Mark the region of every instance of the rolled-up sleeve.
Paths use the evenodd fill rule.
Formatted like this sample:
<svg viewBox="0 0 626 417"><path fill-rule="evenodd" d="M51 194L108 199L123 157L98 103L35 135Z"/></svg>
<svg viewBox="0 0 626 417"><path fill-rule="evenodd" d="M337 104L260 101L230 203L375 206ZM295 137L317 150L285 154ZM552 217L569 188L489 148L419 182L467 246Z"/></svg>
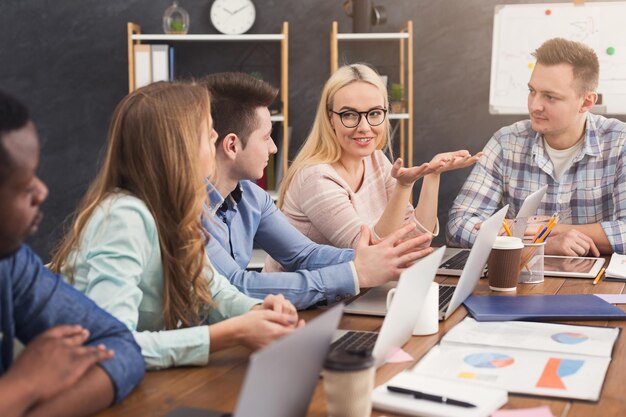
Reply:
<svg viewBox="0 0 626 417"><path fill-rule="evenodd" d="M615 175L613 192L612 196L614 209L613 214L613 220L600 222L600 224L608 239L612 247L614 252L621 254L626 254L626 147L622 147L622 151L617 162L615 169Z"/></svg>
<svg viewBox="0 0 626 417"><path fill-rule="evenodd" d="M446 232L448 244L461 247L471 247L476 237L477 232L476 225L485 220L496 211L501 203L503 191L502 176L502 147L496 138L491 138L483 150L484 154L474 167L470 175L467 179L450 209Z"/></svg>

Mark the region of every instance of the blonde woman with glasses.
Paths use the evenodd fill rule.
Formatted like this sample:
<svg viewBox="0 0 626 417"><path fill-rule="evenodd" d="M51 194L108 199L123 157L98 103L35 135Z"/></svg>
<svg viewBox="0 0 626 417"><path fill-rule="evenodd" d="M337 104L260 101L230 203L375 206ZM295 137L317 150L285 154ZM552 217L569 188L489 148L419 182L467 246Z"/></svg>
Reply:
<svg viewBox="0 0 626 417"><path fill-rule="evenodd" d="M362 224L372 228L374 238L383 238L407 223L416 223L418 233L438 235L437 206L440 173L466 167L476 162L481 155L472 156L465 150L439 154L429 162L416 167L404 168L402 160L398 159L392 164L382 151L389 141L388 97L386 89L378 73L367 65L355 64L339 68L325 84L313 126L309 135L282 182L278 204L294 226L316 242L341 247L354 247L359 239ZM423 177L424 181L417 206L413 208L409 201L414 183ZM265 267L272 269L277 266L269 260Z"/></svg>

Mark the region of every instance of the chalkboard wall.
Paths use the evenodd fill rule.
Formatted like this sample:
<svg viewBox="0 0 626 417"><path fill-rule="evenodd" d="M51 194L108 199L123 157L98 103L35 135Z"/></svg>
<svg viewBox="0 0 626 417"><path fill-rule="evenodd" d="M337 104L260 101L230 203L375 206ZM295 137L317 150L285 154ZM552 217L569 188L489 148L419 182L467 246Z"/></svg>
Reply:
<svg viewBox="0 0 626 417"><path fill-rule="evenodd" d="M139 23L145 33L162 33L162 12L171 4L164 0L2 0L0 4L0 88L21 98L30 108L42 139L41 176L49 186L50 196L44 206L46 217L38 234L29 241L45 261L62 231L62 222L73 210L95 174L101 157L109 119L116 104L127 92L126 21ZM409 18L415 23L415 72L414 163L428 160L438 152L463 148L477 153L496 129L520 119L514 116L492 116L488 112L491 43L494 6L506 2L490 0L375 0L388 11L388 22L373 31L398 31ZM290 21L290 122L293 132L290 156L294 155L309 129L322 86L329 73L329 36L331 20L337 20L342 33L351 29L351 20L343 13L341 0L254 0L258 16L250 33L279 33L282 21ZM273 43L250 45L228 44L176 44L177 75L188 76L232 69L263 72L270 81L277 80L279 54ZM180 0L179 4L188 10L191 16L190 33L216 33L208 18L211 0ZM443 227L450 205L470 170L443 175L439 203L439 218ZM390 74L397 72L397 55L389 45L371 43L361 59ZM351 60L363 49L358 50L340 48L340 61ZM505 1L509 3L529 3L533 1Z"/></svg>

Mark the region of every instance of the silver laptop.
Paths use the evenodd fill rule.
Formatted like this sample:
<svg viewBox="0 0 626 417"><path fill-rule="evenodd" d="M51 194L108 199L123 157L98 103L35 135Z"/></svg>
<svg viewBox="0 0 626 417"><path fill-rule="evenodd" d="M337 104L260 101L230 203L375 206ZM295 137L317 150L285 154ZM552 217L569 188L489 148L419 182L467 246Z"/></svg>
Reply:
<svg viewBox="0 0 626 417"><path fill-rule="evenodd" d="M358 331L337 331L331 349L359 350L367 350L371 351L377 367L384 363L387 355L396 348L401 348L410 338L425 300L428 291L435 277L437 268L441 260L446 247L441 247L429 255L419 260L409 268L403 271L397 284L397 289L382 325L379 333ZM386 292L377 300L382 302L384 311L386 311ZM367 299L370 294L371 290L356 300Z"/></svg>
<svg viewBox="0 0 626 417"><path fill-rule="evenodd" d="M546 185L526 197L516 216L511 229L513 236L522 237L526 228L527 218L535 215L545 194L546 194L548 186ZM438 275L460 276L463 270L469 254L470 249L448 248L438 271ZM486 270L483 270L481 276L485 274Z"/></svg>
<svg viewBox="0 0 626 417"><path fill-rule="evenodd" d="M446 320L465 300L473 291L483 272L492 248L507 212L509 206L507 205L483 222L468 256L467 261L458 282L456 286L450 285L440 285L439 290L439 308L439 320Z"/></svg>
<svg viewBox="0 0 626 417"><path fill-rule="evenodd" d="M471 293L475 287L483 271L494 242L497 236L502 222L508 209L508 204L484 222L469 253L465 268L462 273L457 285L439 285L439 320L446 320L464 301ZM365 294L346 306L345 313L383 316L387 315L386 302L386 295L388 290L395 287L396 283L392 282L383 286L372 289Z"/></svg>
<svg viewBox="0 0 626 417"><path fill-rule="evenodd" d="M167 417L299 417L305 416L322 367L328 352L330 342L342 316L343 304L338 304L308 323L305 327L294 332L251 355L250 361L242 389L233 414L192 408L179 408L169 413Z"/></svg>

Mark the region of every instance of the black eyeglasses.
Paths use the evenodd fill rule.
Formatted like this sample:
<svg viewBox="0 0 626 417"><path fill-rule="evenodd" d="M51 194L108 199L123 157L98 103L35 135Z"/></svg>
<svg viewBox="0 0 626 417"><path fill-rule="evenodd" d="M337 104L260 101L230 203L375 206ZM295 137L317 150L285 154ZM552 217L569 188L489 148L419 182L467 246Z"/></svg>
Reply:
<svg viewBox="0 0 626 417"><path fill-rule="evenodd" d="M339 115L341 121L344 126L348 128L352 128L356 127L360 124L362 116L365 115L365 117L370 126L376 126L381 125L384 121L386 117L387 109L382 108L378 108L363 112L359 112L352 110L348 110L341 112L337 112L332 110L328 110L332 113Z"/></svg>

